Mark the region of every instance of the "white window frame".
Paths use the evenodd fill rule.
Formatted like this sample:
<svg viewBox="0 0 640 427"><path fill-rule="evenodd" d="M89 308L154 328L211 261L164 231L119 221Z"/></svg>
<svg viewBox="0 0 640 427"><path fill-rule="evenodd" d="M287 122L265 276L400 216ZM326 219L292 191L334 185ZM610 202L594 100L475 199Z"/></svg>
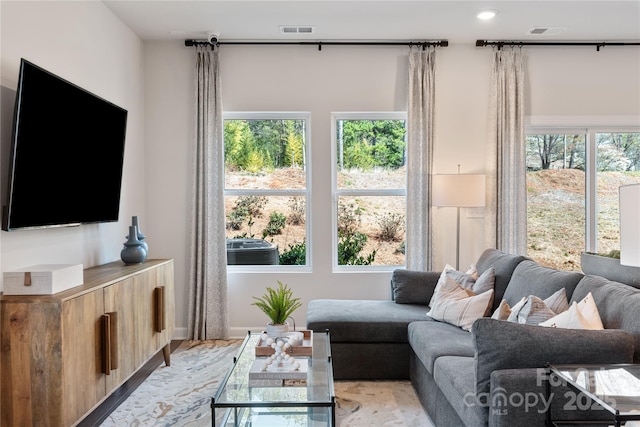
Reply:
<svg viewBox="0 0 640 427"><path fill-rule="evenodd" d="M223 122L227 120L305 120L305 139L304 143L305 159L305 180L306 184L304 189L275 190L271 189L227 189L225 185L223 197L234 196L282 196L287 197L300 196L305 197L305 258L305 265L227 265L228 272L312 272L312 258L311 249L312 245L311 220L312 207L311 190L311 145L311 112L269 112L253 111L249 112L235 111L230 112L224 111L223 116ZM280 252L289 248L279 248Z"/></svg>
<svg viewBox="0 0 640 427"><path fill-rule="evenodd" d="M362 272L391 271L404 266L392 265L387 266L375 265L338 265L338 201L341 196L400 196L405 197L405 213L407 204L406 202L407 192L406 187L403 189L381 189L377 190L367 189L339 189L337 185L337 161L338 157L337 148L337 120L404 120L406 128L407 117L407 113L403 111L392 111L390 112L335 112L331 114L331 174L332 196L332 266L333 272ZM406 226L405 228L405 242L406 240Z"/></svg>
<svg viewBox="0 0 640 427"><path fill-rule="evenodd" d="M551 122L556 123L566 122L567 126L547 126L531 123L525 126L525 135L562 134L585 134L585 234L584 251L596 253L598 249L597 220L598 215L597 202L597 182L596 133L640 133L640 125L628 124L634 120L615 118L605 119L591 118L585 121L571 117L563 119L555 117ZM589 122L604 122L608 123L596 125Z"/></svg>

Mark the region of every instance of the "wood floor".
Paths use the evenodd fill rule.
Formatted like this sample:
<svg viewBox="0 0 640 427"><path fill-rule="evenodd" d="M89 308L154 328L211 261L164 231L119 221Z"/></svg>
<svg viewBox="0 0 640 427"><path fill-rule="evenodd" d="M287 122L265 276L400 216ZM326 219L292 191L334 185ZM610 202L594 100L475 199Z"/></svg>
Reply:
<svg viewBox="0 0 640 427"><path fill-rule="evenodd" d="M78 424L79 427L88 427L99 426L109 415L115 409L128 398L131 393L159 366L164 363L163 352L160 351L152 357L149 361L121 386L116 390L101 404ZM171 353L182 343L182 340L173 340L171 343Z"/></svg>

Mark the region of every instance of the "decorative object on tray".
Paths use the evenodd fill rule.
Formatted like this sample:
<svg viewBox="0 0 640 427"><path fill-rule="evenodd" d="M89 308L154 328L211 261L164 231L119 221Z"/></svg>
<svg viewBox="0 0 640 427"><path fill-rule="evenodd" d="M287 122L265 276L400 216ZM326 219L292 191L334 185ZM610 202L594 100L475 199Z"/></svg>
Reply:
<svg viewBox="0 0 640 427"><path fill-rule="evenodd" d="M249 387L255 388L264 387L307 387L307 379L249 379Z"/></svg>
<svg viewBox="0 0 640 427"><path fill-rule="evenodd" d="M145 261L147 257L147 252L144 246L137 236L137 226L133 225L129 227L129 235L126 236L127 240L124 244L124 247L121 252L121 260L127 265L139 264Z"/></svg>
<svg viewBox="0 0 640 427"><path fill-rule="evenodd" d="M263 333L255 349L256 356L271 356L276 351L272 348L272 344L277 340L290 344L285 351L292 356L305 356L309 357L312 356L313 338L313 331L309 330L303 330L299 331L290 332L281 337L275 339L271 338L265 333Z"/></svg>
<svg viewBox="0 0 640 427"><path fill-rule="evenodd" d="M276 289L269 287L266 288L266 293L260 297L252 297L255 301L251 304L261 309L269 318L271 322L267 324L267 335L272 338L277 338L283 336L289 332L289 326L287 321L295 310L303 305L298 298L294 298L292 290L287 285L277 280L278 286Z"/></svg>
<svg viewBox="0 0 640 427"><path fill-rule="evenodd" d="M308 364L308 359L304 358L297 359L285 353L281 361L272 357L260 358L256 358L253 363L249 372L249 380L274 380L295 379L299 380L303 379L307 380Z"/></svg>

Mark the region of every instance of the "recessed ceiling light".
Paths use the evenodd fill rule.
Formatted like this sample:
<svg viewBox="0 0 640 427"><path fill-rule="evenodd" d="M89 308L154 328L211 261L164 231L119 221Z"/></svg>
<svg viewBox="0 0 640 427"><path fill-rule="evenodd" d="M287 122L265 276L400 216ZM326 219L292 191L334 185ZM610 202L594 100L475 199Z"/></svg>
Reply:
<svg viewBox="0 0 640 427"><path fill-rule="evenodd" d="M478 12L477 17L478 19L485 20L489 20L493 18L497 15L498 11L496 10L485 10Z"/></svg>

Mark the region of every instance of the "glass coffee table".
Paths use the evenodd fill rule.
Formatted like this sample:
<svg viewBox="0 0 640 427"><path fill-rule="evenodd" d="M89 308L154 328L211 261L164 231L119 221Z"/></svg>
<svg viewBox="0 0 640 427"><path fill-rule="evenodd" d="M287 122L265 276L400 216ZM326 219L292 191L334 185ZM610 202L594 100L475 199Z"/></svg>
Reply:
<svg viewBox="0 0 640 427"><path fill-rule="evenodd" d="M565 405L564 410L592 410L602 408L611 415L611 425L622 426L626 421L640 420L640 364L619 364L615 365L553 365L549 366L550 373L547 384L547 396L550 396L550 386L566 383L577 395L564 394L568 401ZM560 425L571 424L571 421L560 421L556 424L550 418L550 411L547 411L547 425ZM587 400L580 396L584 395L600 406L595 407ZM584 424L584 421L575 421L574 423Z"/></svg>
<svg viewBox="0 0 640 427"><path fill-rule="evenodd" d="M221 384L211 402L213 427L220 426L226 427L233 426L253 427L266 426L295 426L316 427L335 426L335 398L329 332L313 332L312 356L307 357L308 367L306 385L300 386L254 386L249 384L249 371L256 357L256 347L260 341L262 333L249 333L242 344L238 355L234 358L233 365Z"/></svg>

